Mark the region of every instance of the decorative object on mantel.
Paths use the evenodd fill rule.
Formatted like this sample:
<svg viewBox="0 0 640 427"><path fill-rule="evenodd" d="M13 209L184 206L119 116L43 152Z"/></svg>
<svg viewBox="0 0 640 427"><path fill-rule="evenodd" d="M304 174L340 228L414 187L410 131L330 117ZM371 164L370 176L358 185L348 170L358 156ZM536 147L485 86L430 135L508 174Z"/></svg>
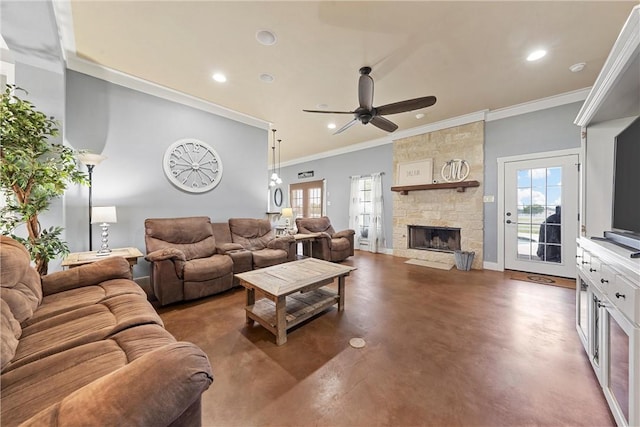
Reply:
<svg viewBox="0 0 640 427"><path fill-rule="evenodd" d="M163 166L165 174L172 184L182 190L192 193L202 193L213 189L220 183L223 172L223 166L219 155L211 146L199 140L189 138L179 140L170 145L165 153L163 161Z"/></svg>
<svg viewBox="0 0 640 427"><path fill-rule="evenodd" d="M414 185L431 184L433 177L433 159L423 159L423 160L407 162L402 162L397 164L397 173L396 175L397 185L404 186Z"/></svg>
<svg viewBox="0 0 640 427"><path fill-rule="evenodd" d="M108 245L108 232L109 224L113 223L117 223L116 209L115 206L109 206L107 207L94 207L92 214L93 218L92 223L100 223L102 230L102 244L100 249L96 255L99 256L105 256L110 254L111 250Z"/></svg>
<svg viewBox="0 0 640 427"><path fill-rule="evenodd" d="M441 175L444 181L449 182L459 182L463 181L468 177L470 169L468 162L466 160L458 159L451 159L443 164L441 171Z"/></svg>
<svg viewBox="0 0 640 427"><path fill-rule="evenodd" d="M472 181L450 182L445 183L429 184L417 185L399 186L395 186L391 187L391 191L399 192L403 195L407 195L411 191L429 190L446 189L456 189L457 192L465 192L465 188L475 187L479 187L480 183L474 180Z"/></svg>

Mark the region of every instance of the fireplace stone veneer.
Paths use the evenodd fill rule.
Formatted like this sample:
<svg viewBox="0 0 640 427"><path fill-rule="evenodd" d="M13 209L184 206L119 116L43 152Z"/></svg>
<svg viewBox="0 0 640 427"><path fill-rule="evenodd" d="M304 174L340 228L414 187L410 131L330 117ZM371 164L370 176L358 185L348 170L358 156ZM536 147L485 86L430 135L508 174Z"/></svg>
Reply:
<svg viewBox="0 0 640 427"><path fill-rule="evenodd" d="M454 265L455 261L453 249L437 250L425 250L410 248L410 235L408 226L415 225L438 227L442 229L456 229L460 231L459 249L463 251L475 252L472 269L482 269L483 257L483 225L484 132L484 121L475 122L400 139L394 141L393 155L394 166L393 170L397 172L397 164L425 159L433 159L433 182L440 183L445 182L439 174L443 164L452 159L464 159L469 163L470 171L466 181L478 181L479 186L466 188L464 192L459 192L454 188L443 188L411 191L404 195L397 192L393 192L393 254L397 256Z"/></svg>

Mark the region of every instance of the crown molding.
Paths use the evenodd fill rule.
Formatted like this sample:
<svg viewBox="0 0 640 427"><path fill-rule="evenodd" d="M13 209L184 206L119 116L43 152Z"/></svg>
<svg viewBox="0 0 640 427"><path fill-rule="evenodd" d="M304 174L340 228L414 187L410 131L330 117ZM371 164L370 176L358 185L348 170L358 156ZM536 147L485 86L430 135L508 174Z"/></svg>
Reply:
<svg viewBox="0 0 640 427"><path fill-rule="evenodd" d="M166 87L80 58L76 55L76 45L73 24L73 18L70 0L57 0L52 2L58 29L58 34L62 48L66 68L75 71L113 83L121 86L204 111L258 128L268 130L270 126L269 122L219 105Z"/></svg>
<svg viewBox="0 0 640 427"><path fill-rule="evenodd" d="M372 148L383 145L392 143L396 140L427 133L439 130L483 120L485 116L485 111L477 112L416 127L392 133L384 137L355 144L328 151L287 161L281 163L282 168L302 163L309 162L326 158Z"/></svg>
<svg viewBox="0 0 640 427"><path fill-rule="evenodd" d="M556 95L495 110L489 111L486 118L488 122L516 116L542 110L556 107L577 102L581 102L585 100L591 89L591 87L577 90Z"/></svg>
<svg viewBox="0 0 640 427"><path fill-rule="evenodd" d="M400 131L388 135L384 137L312 155L290 160L281 164L285 167L317 160L392 143L396 140L475 122L483 120L488 122L538 111L572 103L584 101L590 89L586 88L549 97L495 110L484 110Z"/></svg>
<svg viewBox="0 0 640 427"><path fill-rule="evenodd" d="M613 87L620 79L628 67L634 57L639 54L640 48L640 4L633 8L601 70L590 93L589 93L583 106L579 112L574 122L576 125L584 127L589 124L605 101L607 96Z"/></svg>
<svg viewBox="0 0 640 427"><path fill-rule="evenodd" d="M253 117L178 91L119 71L108 68L80 58L70 52L67 52L67 69L75 71L144 93L185 105L223 117L255 127L262 129L268 130L270 125L268 121Z"/></svg>

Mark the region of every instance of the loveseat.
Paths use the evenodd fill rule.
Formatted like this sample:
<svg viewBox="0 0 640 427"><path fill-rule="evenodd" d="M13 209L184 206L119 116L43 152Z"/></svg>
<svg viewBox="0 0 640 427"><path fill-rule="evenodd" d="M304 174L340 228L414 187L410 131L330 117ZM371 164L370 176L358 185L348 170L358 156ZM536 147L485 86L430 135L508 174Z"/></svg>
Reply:
<svg viewBox="0 0 640 427"><path fill-rule="evenodd" d="M134 426L201 425L201 395L213 381L211 369L207 356L194 344L178 341L164 329L162 321L146 298L145 292L132 280L128 262L122 257L112 257L87 265L40 277L30 263L30 257L24 246L10 238L0 235L0 306L1 310L0 385L0 424L4 427L19 425L30 426Z"/></svg>

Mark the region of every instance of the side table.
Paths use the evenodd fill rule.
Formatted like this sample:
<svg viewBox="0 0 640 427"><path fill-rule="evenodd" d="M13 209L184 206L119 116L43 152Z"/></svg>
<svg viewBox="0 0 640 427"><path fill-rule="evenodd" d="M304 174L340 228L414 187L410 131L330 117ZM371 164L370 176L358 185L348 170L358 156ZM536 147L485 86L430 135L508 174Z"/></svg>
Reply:
<svg viewBox="0 0 640 427"><path fill-rule="evenodd" d="M137 265L138 258L144 255L136 248L131 247L127 248L120 248L112 249L111 254L97 256L97 251L93 251L72 253L68 254L60 265L64 268L73 268L78 266L95 262L99 260L115 256L120 256L126 258L130 265L131 270L136 263Z"/></svg>
<svg viewBox="0 0 640 427"><path fill-rule="evenodd" d="M303 244L306 242L308 245L308 249L309 257L312 257L312 245L315 240L322 234L318 233L311 233L303 234L300 233L293 235L297 245L299 242Z"/></svg>

